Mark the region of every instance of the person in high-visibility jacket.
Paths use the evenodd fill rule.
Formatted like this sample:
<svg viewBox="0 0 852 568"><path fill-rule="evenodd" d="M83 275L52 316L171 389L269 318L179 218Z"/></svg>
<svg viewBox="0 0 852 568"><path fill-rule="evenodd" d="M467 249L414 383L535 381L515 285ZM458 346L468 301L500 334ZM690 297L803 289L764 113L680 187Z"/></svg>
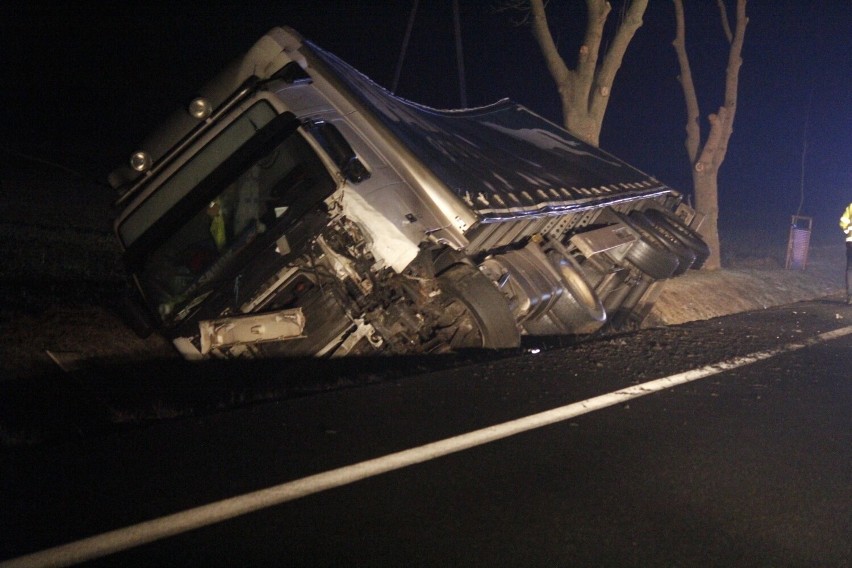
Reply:
<svg viewBox="0 0 852 568"><path fill-rule="evenodd" d="M840 226L846 236L846 257L847 261L846 272L846 298L847 304L852 304L852 203L850 203L845 210L840 219Z"/></svg>
<svg viewBox="0 0 852 568"><path fill-rule="evenodd" d="M227 238L224 214L222 204L220 200L216 199L209 204L206 212L211 221L210 228L210 234L215 244L217 250L220 254L224 249L227 243Z"/></svg>

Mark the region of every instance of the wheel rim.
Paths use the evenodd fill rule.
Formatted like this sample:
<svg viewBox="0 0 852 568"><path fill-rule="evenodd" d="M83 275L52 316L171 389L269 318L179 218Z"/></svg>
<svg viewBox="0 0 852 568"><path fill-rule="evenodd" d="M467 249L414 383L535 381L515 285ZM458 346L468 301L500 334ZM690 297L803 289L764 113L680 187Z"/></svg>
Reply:
<svg viewBox="0 0 852 568"><path fill-rule="evenodd" d="M558 242L549 243L550 250L547 255L559 272L565 289L572 297L588 318L597 322L602 322L606 320L606 312L600 299L583 275L581 266L566 249Z"/></svg>

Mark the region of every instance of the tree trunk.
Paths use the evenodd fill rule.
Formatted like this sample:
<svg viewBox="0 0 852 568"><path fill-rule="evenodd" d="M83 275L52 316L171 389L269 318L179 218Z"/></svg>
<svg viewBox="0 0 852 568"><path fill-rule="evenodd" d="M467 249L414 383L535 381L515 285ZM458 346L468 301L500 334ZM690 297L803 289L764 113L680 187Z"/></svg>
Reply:
<svg viewBox="0 0 852 568"><path fill-rule="evenodd" d="M733 34L728 19L724 0L717 0L724 33L730 45L725 81L724 104L717 113L708 115L710 129L706 140L701 144L700 112L686 48L683 0L673 0L676 19L676 36L673 42L681 72L679 79L683 90L687 116L685 144L692 171L697 210L706 216L701 232L712 252L704 265L704 269L713 270L721 267L721 255L718 231L718 219L719 215L717 182L719 169L725 158L737 107L738 77L742 62L741 55L747 22L746 11L746 0L737 0L736 25Z"/></svg>
<svg viewBox="0 0 852 568"><path fill-rule="evenodd" d="M703 265L703 269L716 270L721 267L720 258L721 251L718 230L718 221L719 213L718 200L717 171L701 172L693 170L693 184L696 202L696 209L706 216L704 221L699 231L709 247L710 255Z"/></svg>

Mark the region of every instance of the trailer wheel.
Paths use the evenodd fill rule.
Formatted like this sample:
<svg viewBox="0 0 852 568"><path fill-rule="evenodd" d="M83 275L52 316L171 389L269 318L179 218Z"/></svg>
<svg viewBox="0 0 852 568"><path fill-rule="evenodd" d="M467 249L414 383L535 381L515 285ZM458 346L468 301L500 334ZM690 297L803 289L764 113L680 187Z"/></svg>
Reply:
<svg viewBox="0 0 852 568"><path fill-rule="evenodd" d="M678 258L678 266L671 276L678 276L684 273L695 263L697 256L695 251L684 245L666 225L652 221L642 212L637 210L630 213L629 216L637 225L654 234L659 238L661 243Z"/></svg>
<svg viewBox="0 0 852 568"><path fill-rule="evenodd" d="M528 334L537 336L567 334L584 334L593 333L602 327L608 317L600 299L584 277L581 266L559 241L553 241L545 247L546 255L555 268L560 272L564 286L562 293L552 307L540 318L524 322L524 327Z"/></svg>
<svg viewBox="0 0 852 568"><path fill-rule="evenodd" d="M620 221L639 237L630 247L625 254L624 258L639 270L655 280L665 279L671 277L677 269L679 261L676 255L669 251L657 236L640 226L626 215L616 214Z"/></svg>
<svg viewBox="0 0 852 568"><path fill-rule="evenodd" d="M467 264L457 264L450 267L438 276L440 286L448 301L438 326L451 334L448 341L452 349L476 348L497 349L516 347L520 345L520 333L506 298L489 279L474 267Z"/></svg>
<svg viewBox="0 0 852 568"><path fill-rule="evenodd" d="M523 323L524 328L529 335L538 336L573 334L590 334L599 330L606 321L606 313L601 305L600 318L590 316L587 305L581 305L568 289L565 289L554 305L546 313L536 320L529 320Z"/></svg>
<svg viewBox="0 0 852 568"><path fill-rule="evenodd" d="M699 234L694 230L686 225L678 218L670 212L651 208L644 212L649 221L660 224L671 230L674 236L685 246L694 251L696 255L696 259L692 266L693 269L699 269L710 255L709 247Z"/></svg>

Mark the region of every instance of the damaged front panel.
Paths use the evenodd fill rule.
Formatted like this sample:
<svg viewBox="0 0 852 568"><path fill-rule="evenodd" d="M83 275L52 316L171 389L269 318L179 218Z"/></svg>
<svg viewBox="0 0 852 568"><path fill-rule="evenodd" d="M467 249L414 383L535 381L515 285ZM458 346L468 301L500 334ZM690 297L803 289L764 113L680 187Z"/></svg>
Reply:
<svg viewBox="0 0 852 568"><path fill-rule="evenodd" d="M199 326L201 349L201 354L206 355L213 350L243 345L251 345L264 342L288 340L303 337L305 325L305 318L301 308L296 308L267 313L222 318L215 320L200 321Z"/></svg>

